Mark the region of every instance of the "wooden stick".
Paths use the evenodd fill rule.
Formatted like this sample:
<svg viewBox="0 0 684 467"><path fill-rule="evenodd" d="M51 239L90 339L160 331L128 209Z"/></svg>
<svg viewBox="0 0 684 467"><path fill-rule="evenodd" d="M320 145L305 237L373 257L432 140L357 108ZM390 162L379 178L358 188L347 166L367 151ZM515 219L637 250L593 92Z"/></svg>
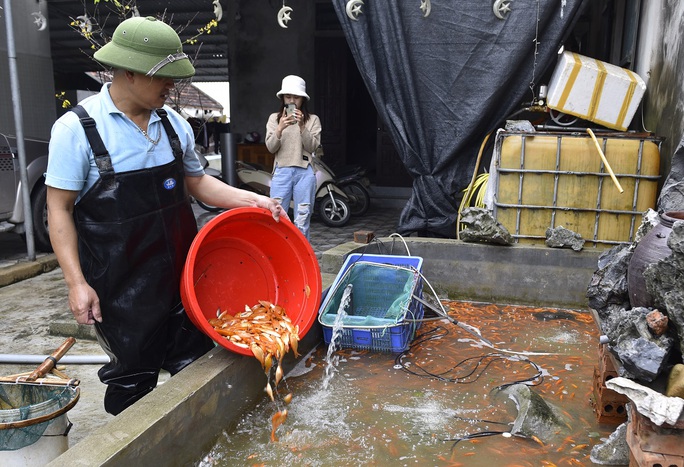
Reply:
<svg viewBox="0 0 684 467"><path fill-rule="evenodd" d="M592 138L598 151L601 158L611 178L618 189L620 193L623 193L624 191L616 177L609 163L606 158L600 145L595 135L591 129L587 128L586 130Z"/></svg>
<svg viewBox="0 0 684 467"><path fill-rule="evenodd" d="M57 362L73 345L75 341L74 337L70 337L65 340L65 342L49 356L44 361L41 365L37 368L27 377L26 381L31 382L45 375L46 373L50 372Z"/></svg>
<svg viewBox="0 0 684 467"><path fill-rule="evenodd" d="M7 376L3 377L0 377L0 383L19 384L54 386L80 386L80 380L75 378L71 379L52 378L44 377L38 378L32 381L28 381L26 376Z"/></svg>

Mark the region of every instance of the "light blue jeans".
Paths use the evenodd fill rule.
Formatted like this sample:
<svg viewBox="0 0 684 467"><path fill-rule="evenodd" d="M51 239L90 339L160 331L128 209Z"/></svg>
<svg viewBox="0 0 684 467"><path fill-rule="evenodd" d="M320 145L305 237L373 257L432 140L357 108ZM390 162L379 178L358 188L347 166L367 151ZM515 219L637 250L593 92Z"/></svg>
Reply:
<svg viewBox="0 0 684 467"><path fill-rule="evenodd" d="M293 221L296 226L304 235L308 240L310 237L310 222L314 207L316 188L316 177L310 164L306 169L298 167L276 167L273 174L270 191L270 197L276 199L286 211L290 206L291 199L294 201L293 212L294 210L294 217Z"/></svg>

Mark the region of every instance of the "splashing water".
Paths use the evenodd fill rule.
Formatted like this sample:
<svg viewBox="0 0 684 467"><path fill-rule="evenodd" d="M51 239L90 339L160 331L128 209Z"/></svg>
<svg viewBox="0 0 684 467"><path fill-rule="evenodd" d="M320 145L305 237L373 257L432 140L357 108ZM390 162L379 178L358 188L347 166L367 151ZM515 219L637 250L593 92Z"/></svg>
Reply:
<svg viewBox="0 0 684 467"><path fill-rule="evenodd" d="M322 385L323 390L327 389L330 382L336 371L336 368L339 362L339 356L334 355L335 351L339 348L338 344L342 336L344 319L348 316L348 310L352 310L353 290L353 284L348 284L344 289L332 328L332 333L325 360L325 373Z"/></svg>
<svg viewBox="0 0 684 467"><path fill-rule="evenodd" d="M478 322L497 346L542 351L532 359L538 368L530 368L526 356L503 356L465 378L473 368L449 371L459 364L490 353L473 345L471 339L461 343L462 332L456 327L448 327L449 333L417 344L404 362L412 364L413 374L394 367L395 357L387 353L339 349L346 336L339 338L342 315L336 326L333 349L320 346L308 358L311 370L308 375L288 380L288 385L297 396L288 407L288 420L276 444L270 441L272 402L266 397L253 412L245 415L237 427L229 430L197 467L231 467L235 465L303 465L316 466L339 465L466 465L470 467L490 467L494 465L592 465L589 451L615 428L610 425L599 424L590 402L594 389L595 345L598 335L595 323L588 313L567 310L569 315L552 320L539 319L551 310L452 301L447 307L464 320ZM493 390L496 386L530 377L537 370L543 376L533 390L542 398L560 409L569 419L567 431L557 433L543 446L533 440L510 435L510 427L519 412L514 403ZM340 363L333 371L337 374L326 389L321 389L327 352L329 361L335 353ZM420 333L426 337L446 325L441 322L425 322ZM433 374L454 378L448 382L443 378L420 378L417 365ZM353 317L354 309L342 307L342 311ZM483 433L493 433L483 439L470 438ZM575 342L566 342L565 335L575 337Z"/></svg>

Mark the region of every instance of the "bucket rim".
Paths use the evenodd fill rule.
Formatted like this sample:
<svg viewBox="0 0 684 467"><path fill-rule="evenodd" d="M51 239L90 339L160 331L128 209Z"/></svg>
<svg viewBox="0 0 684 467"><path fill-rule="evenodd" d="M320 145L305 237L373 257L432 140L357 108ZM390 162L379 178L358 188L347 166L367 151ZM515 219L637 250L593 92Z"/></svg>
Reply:
<svg viewBox="0 0 684 467"><path fill-rule="evenodd" d="M30 426L36 425L56 418L64 414L73 408L80 398L80 387L71 387L67 386L67 388L71 388L75 390L75 393L71 400L66 405L52 413L28 419L10 422L0 422L0 430L24 428Z"/></svg>
<svg viewBox="0 0 684 467"><path fill-rule="evenodd" d="M188 293L189 284L193 284L195 267L190 261L186 261L181 278L181 298L184 306L194 325L202 332L214 341L217 345L237 354L248 356L254 355L251 349L236 346L229 340L217 333L207 320L200 320L195 314L195 308L200 309L197 297L193 294ZM280 228L286 229L289 235L293 235L300 239L301 247L305 249L310 259L316 278L306 286L310 287L307 299L311 296L314 304L311 315L304 326L300 326L300 339L306 335L316 321L322 293L322 285L320 267L312 246L306 238L290 219L281 217L278 223ZM203 226L195 237L188 253L188 258L197 251L199 247L214 228L225 222L227 217L253 216L263 219L263 222L275 222L270 211L264 208L254 207L241 207L228 210L211 219ZM275 304L275 300L268 300Z"/></svg>

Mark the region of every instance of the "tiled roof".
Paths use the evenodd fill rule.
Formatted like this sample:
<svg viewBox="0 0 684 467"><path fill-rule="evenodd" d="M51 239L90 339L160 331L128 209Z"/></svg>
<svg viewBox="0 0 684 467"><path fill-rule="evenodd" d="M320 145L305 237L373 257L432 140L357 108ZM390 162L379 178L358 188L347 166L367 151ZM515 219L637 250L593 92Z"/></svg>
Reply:
<svg viewBox="0 0 684 467"><path fill-rule="evenodd" d="M207 117L219 114L223 114L223 106L218 102L207 94L187 81L181 81L176 88L176 92L172 93L167 103L175 109L179 111L184 111L192 116L200 117L199 112L206 114ZM111 80L111 73L105 72L88 72L87 75L101 83Z"/></svg>

